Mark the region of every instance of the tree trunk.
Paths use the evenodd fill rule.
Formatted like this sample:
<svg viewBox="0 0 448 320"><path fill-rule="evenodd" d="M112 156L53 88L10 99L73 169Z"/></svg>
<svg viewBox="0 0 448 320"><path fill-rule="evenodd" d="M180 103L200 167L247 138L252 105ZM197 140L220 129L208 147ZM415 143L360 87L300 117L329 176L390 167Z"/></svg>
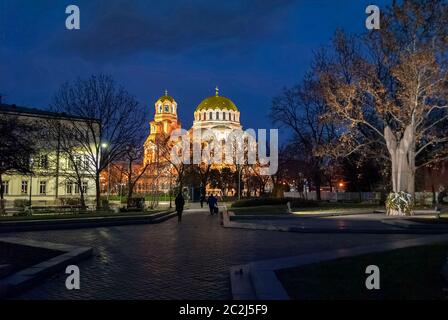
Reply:
<svg viewBox="0 0 448 320"><path fill-rule="evenodd" d="M0 173L0 215L4 215L6 213L5 210L4 194L4 190L2 176Z"/></svg>
<svg viewBox="0 0 448 320"><path fill-rule="evenodd" d="M384 129L386 144L391 157L392 171L392 176L391 174L393 189L394 193L403 192L410 193L414 200L415 192L415 137L413 125L411 124L407 126L401 139L397 139L396 135L392 131L389 126ZM388 213L391 214L405 215L401 212L396 213Z"/></svg>
<svg viewBox="0 0 448 320"><path fill-rule="evenodd" d="M314 182L316 191L316 199L317 201L321 201L321 182L320 171L317 171L314 178Z"/></svg>
<svg viewBox="0 0 448 320"><path fill-rule="evenodd" d="M127 207L129 207L131 203L132 194L133 194L132 176L132 161L129 161L128 170L128 186L127 203Z"/></svg>
<svg viewBox="0 0 448 320"><path fill-rule="evenodd" d="M95 176L96 200L96 207L97 209L101 208L101 199L100 194L101 196L100 183L100 173L97 171L96 170ZM110 174L109 171L108 174Z"/></svg>
<svg viewBox="0 0 448 320"><path fill-rule="evenodd" d="M85 210L86 208L85 198L83 189L82 185L83 184L79 185L80 195L80 200L81 210Z"/></svg>

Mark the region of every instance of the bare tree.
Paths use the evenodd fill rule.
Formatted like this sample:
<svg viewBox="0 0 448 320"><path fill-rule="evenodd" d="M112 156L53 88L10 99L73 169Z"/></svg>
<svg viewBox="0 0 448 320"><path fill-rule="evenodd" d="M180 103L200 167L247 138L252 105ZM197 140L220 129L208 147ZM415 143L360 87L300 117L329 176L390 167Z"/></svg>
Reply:
<svg viewBox="0 0 448 320"><path fill-rule="evenodd" d="M132 197L136 184L145 173L148 168L151 170L155 165L148 162L144 165L141 164L143 157L144 150L142 144L132 144L134 145L129 145L124 153L123 158L126 162L127 166L125 173L127 178L128 187L127 204L129 207L132 200Z"/></svg>
<svg viewBox="0 0 448 320"><path fill-rule="evenodd" d="M52 109L57 112L71 114L85 119L82 125L76 121L72 121L71 125L76 143L83 147L89 163L88 169L95 178L96 196L96 206L100 208L100 173L112 162L124 154L128 145L133 142L144 124L146 118L137 101L123 87L118 87L110 76L101 75L83 79L79 79L73 83L65 83L55 95L52 105Z"/></svg>
<svg viewBox="0 0 448 320"><path fill-rule="evenodd" d="M274 123L285 126L291 131L293 135L291 143L296 147L296 150L301 150L301 155L305 158L311 169L311 177L315 187L316 191L317 200L320 200L320 191L323 172L328 163L328 156L318 152L322 146L332 142L337 138L335 123L326 120L324 116L330 111L322 93L322 89L318 80L309 73L304 79L300 85L289 89L285 89L283 94L274 99L271 111L270 116Z"/></svg>
<svg viewBox="0 0 448 320"><path fill-rule="evenodd" d="M325 100L331 109L330 116L344 124L345 133L341 136L339 144L347 155L353 152L369 153L373 150L380 150L376 156L386 155L391 161L391 172L393 191L415 193L415 174L417 169L448 158L448 139L443 129L448 121L448 66L447 62L448 34L447 16L448 8L446 1L440 0L429 1L406 1L402 3L394 2L391 8L382 12L381 29L368 34L359 41L340 32L336 34L333 43L333 55L319 72Z"/></svg>
<svg viewBox="0 0 448 320"><path fill-rule="evenodd" d="M2 114L0 118L0 214L5 214L4 201L4 187L2 177L2 175L15 173L24 174L32 174L33 172L30 163L31 157L35 150L35 136L36 128L32 124L21 121L15 116Z"/></svg>

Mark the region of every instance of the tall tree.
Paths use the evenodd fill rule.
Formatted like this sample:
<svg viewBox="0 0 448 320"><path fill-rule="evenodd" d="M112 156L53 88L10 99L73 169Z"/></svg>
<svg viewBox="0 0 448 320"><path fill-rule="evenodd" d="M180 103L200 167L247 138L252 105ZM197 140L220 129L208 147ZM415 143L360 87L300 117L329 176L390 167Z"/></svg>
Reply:
<svg viewBox="0 0 448 320"><path fill-rule="evenodd" d="M448 119L448 107L447 103L448 89L448 26L447 22L448 10L447 2L443 0L420 1L411 0L400 3L394 1L393 5L382 12L381 29L373 31L362 37L347 36L341 32L337 32L330 51L334 53L319 71L325 101L331 109L330 115L345 125L344 133L341 137L339 147L347 154L355 151L366 153L373 150L379 151L377 155L385 155L390 159L393 191L398 192L402 191L414 194L416 169L448 158L448 139L443 129Z"/></svg>
<svg viewBox="0 0 448 320"><path fill-rule="evenodd" d="M4 199L4 185L2 176L6 174L12 174L16 173L23 174L32 174L31 159L36 147L35 138L36 127L33 123L20 120L17 116L3 114L0 118L0 214L5 214Z"/></svg>
<svg viewBox="0 0 448 320"><path fill-rule="evenodd" d="M322 146L326 145L336 139L337 135L334 123L330 121L325 121L324 117L329 110L323 95L321 86L318 80L309 72L300 85L289 89L285 89L282 95L274 99L271 109L270 115L274 123L282 125L289 129L293 134L291 143L299 150L311 169L311 178L315 187L317 200L321 200L320 191L323 172L328 162L328 156L318 152Z"/></svg>
<svg viewBox="0 0 448 320"><path fill-rule="evenodd" d="M118 86L111 76L99 75L84 79L79 79L72 83L65 83L55 95L52 105L52 109L57 112L71 114L85 119L83 124L73 120L71 124L76 141L83 149L89 162L89 169L95 178L96 196L96 205L100 208L100 173L112 162L124 154L128 145L134 141L143 127L146 118L136 99L122 87Z"/></svg>
<svg viewBox="0 0 448 320"><path fill-rule="evenodd" d="M137 183L142 177L145 173L148 167L150 171L155 167L155 163L147 163L143 165L141 163L143 159L144 149L143 150L143 144L138 144L128 145L124 153L123 158L125 160L127 167L125 172L126 172L128 186L127 205L130 206L134 189Z"/></svg>

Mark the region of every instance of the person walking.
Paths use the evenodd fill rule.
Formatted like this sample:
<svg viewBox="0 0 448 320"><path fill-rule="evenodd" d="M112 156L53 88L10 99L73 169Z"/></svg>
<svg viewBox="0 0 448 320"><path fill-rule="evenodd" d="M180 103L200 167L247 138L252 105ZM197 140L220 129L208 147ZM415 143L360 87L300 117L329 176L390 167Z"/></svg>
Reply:
<svg viewBox="0 0 448 320"><path fill-rule="evenodd" d="M216 197L212 194L211 193L207 200L208 205L210 210L210 214L213 215L215 211L215 207L217 207L217 202L218 202Z"/></svg>
<svg viewBox="0 0 448 320"><path fill-rule="evenodd" d="M185 202L184 197L183 198L181 191L177 196L175 200L176 211L177 213L178 219L178 223L180 223L182 219L182 215L184 207Z"/></svg>
<svg viewBox="0 0 448 320"><path fill-rule="evenodd" d="M200 205L202 209L203 207L203 205L205 201L205 195L203 194L201 194L200 201Z"/></svg>

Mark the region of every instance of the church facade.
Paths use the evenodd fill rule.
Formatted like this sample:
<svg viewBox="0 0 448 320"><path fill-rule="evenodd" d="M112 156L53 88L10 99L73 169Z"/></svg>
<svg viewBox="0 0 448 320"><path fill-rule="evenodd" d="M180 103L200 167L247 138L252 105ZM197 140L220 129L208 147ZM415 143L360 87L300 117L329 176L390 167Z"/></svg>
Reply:
<svg viewBox="0 0 448 320"><path fill-rule="evenodd" d="M170 151L160 145L160 141L166 140L174 130L181 129L181 124L178 118L178 106L176 100L165 91L165 94L156 101L154 106L155 114L153 119L150 123L150 132L144 144L144 154L143 165L148 165L150 166L143 180L139 185L144 185L145 192L154 191L154 187L159 192L164 193L168 192L174 185L174 178L175 172L166 160L166 155L162 156L160 153ZM243 130L240 121L240 113L237 107L232 100L219 94L219 89L215 88L215 94L204 99L197 105L193 115L193 125L188 131L191 138L194 131L204 132L212 132L215 139L220 141L225 140L234 130Z"/></svg>

